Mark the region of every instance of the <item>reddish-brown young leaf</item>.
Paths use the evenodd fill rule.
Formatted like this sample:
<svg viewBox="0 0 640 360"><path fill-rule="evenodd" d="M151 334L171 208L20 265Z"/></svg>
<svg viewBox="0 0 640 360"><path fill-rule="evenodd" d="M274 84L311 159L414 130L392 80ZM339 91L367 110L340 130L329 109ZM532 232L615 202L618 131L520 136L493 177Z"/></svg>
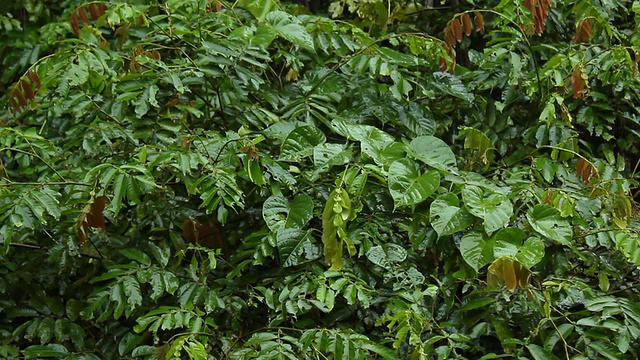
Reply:
<svg viewBox="0 0 640 360"><path fill-rule="evenodd" d="M97 5L94 3L93 3L89 5L89 12L94 22L98 20L100 16L99 10Z"/></svg>
<svg viewBox="0 0 640 360"><path fill-rule="evenodd" d="M75 12L71 15L70 19L70 23L73 30L75 34L79 34L80 30L79 26L78 17Z"/></svg>
<svg viewBox="0 0 640 360"><path fill-rule="evenodd" d="M468 13L464 13L460 16L460 20L463 26L466 36L470 36L473 30L472 26L472 22L469 14Z"/></svg>
<svg viewBox="0 0 640 360"><path fill-rule="evenodd" d="M583 96L587 91L585 82L582 76L582 70L580 66L576 66L576 67L572 73L571 80L573 91L573 98L579 98Z"/></svg>
<svg viewBox="0 0 640 360"><path fill-rule="evenodd" d="M10 96L9 99L9 103L12 108L18 113L22 113L22 109L15 98L16 97Z"/></svg>
<svg viewBox="0 0 640 360"><path fill-rule="evenodd" d="M577 25L576 32L573 37L572 42L577 43L581 43L590 41L591 35L591 27L592 25L591 18L587 18L579 21Z"/></svg>
<svg viewBox="0 0 640 360"><path fill-rule="evenodd" d="M444 38L446 43L451 46L455 46L456 42L455 36L451 27L451 22L450 20L448 24L445 28L444 33Z"/></svg>
<svg viewBox="0 0 640 360"><path fill-rule="evenodd" d="M598 170L593 166L593 164L583 158L581 158L576 165L576 172L579 177L584 181L582 182L588 183L591 178L599 178Z"/></svg>
<svg viewBox="0 0 640 360"><path fill-rule="evenodd" d="M460 22L457 18L455 18L451 20L451 28L455 37L455 39L459 42L461 42L463 38L462 28L462 24Z"/></svg>
<svg viewBox="0 0 640 360"><path fill-rule="evenodd" d="M28 78L32 81L36 88L36 91L39 91L41 87L41 84L40 79L37 73L33 71L29 71L27 74Z"/></svg>
<svg viewBox="0 0 640 360"><path fill-rule="evenodd" d="M32 100L35 98L35 94L32 87L26 79L23 79L20 83L20 85L22 88L26 97L28 100Z"/></svg>
<svg viewBox="0 0 640 360"><path fill-rule="evenodd" d="M474 17L474 21L476 29L477 32L483 34L484 32L484 20L483 16L481 12L476 11Z"/></svg>
<svg viewBox="0 0 640 360"><path fill-rule="evenodd" d="M95 197L91 205L89 213L87 215L87 221L88 226L104 230L106 229L106 224L103 213L105 206L105 196Z"/></svg>
<svg viewBox="0 0 640 360"><path fill-rule="evenodd" d="M103 4L98 5L98 10L99 16L101 16L105 13L108 8L106 4L102 3Z"/></svg>
<svg viewBox="0 0 640 360"><path fill-rule="evenodd" d="M89 23L88 17L86 11L83 7L79 7L77 10L79 18L85 25Z"/></svg>
<svg viewBox="0 0 640 360"><path fill-rule="evenodd" d="M19 104L23 107L27 107L28 103L24 95L19 87L17 83L15 83L13 87L13 89L11 93L17 100Z"/></svg>
<svg viewBox="0 0 640 360"><path fill-rule="evenodd" d="M446 60L444 57L440 57L439 60L439 70L442 72L446 72L448 68Z"/></svg>
<svg viewBox="0 0 640 360"><path fill-rule="evenodd" d="M182 231L183 229L183 236L186 241L193 244L196 244L196 236L197 232L196 227L199 226L199 223L189 218L188 218L183 221Z"/></svg>

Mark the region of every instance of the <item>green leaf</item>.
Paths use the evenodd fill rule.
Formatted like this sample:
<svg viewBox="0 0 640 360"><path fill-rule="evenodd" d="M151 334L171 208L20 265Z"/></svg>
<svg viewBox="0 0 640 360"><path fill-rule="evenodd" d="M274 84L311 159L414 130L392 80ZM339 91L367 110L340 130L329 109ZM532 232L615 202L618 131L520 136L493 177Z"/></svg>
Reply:
<svg viewBox="0 0 640 360"><path fill-rule="evenodd" d="M432 167L445 172L454 174L458 173L455 155L449 146L442 140L433 136L421 136L412 140L407 150L408 154Z"/></svg>
<svg viewBox="0 0 640 360"><path fill-rule="evenodd" d="M290 132L289 134L282 144L280 156L280 160L289 161L298 161L301 159L312 155L314 151L314 147L323 143L326 141L325 134L315 127L306 125L297 128Z"/></svg>
<svg viewBox="0 0 640 360"><path fill-rule="evenodd" d="M393 244L387 244L384 246L380 246L380 245L372 247L367 251L366 255L367 259L373 263L384 268L388 268L392 266L397 266L397 264L405 260L407 256L407 251L399 245Z"/></svg>
<svg viewBox="0 0 640 360"><path fill-rule="evenodd" d="M513 214L513 206L510 200L505 195L496 193L486 193L482 188L475 186L465 186L462 192L463 201L470 213L484 220L484 228L488 235L495 231L504 227L509 223L510 218Z"/></svg>
<svg viewBox="0 0 640 360"><path fill-rule="evenodd" d="M320 247L316 245L312 235L312 230L303 231L295 228L288 228L277 231L276 240L281 262L283 267L288 267L295 266L318 259L322 253Z"/></svg>
<svg viewBox="0 0 640 360"><path fill-rule="evenodd" d="M431 204L429 213L429 217L432 227L437 233L439 237L452 234L463 230L470 226L473 222L473 216L464 208L460 206L458 197L454 193L450 193L437 197Z"/></svg>
<svg viewBox="0 0 640 360"><path fill-rule="evenodd" d="M304 49L315 52L314 42L311 36L295 17L283 11L272 11L266 15L266 21L273 26L276 32L279 36Z"/></svg>
<svg viewBox="0 0 640 360"><path fill-rule="evenodd" d="M138 281L132 276L125 276L122 281L122 285L126 299L128 305L127 314L130 314L133 309L142 304L142 297L140 287Z"/></svg>
<svg viewBox="0 0 640 360"><path fill-rule="evenodd" d="M529 268L537 264L544 258L545 252L545 246L544 242L540 239L536 237L529 237L525 242L522 247L520 247L519 251L516 257L522 264Z"/></svg>
<svg viewBox="0 0 640 360"><path fill-rule="evenodd" d="M534 344L528 344L530 345L526 345L526 346L529 351L529 352L534 360L560 360L550 352L542 347L538 345Z"/></svg>
<svg viewBox="0 0 640 360"><path fill-rule="evenodd" d="M361 142L361 149L363 153L370 157L379 165L387 165L396 160L400 159L404 154L404 147L402 144L395 142L393 137L385 132L372 126L366 125L354 124L340 118L335 118L331 124L334 131L339 134L350 139L356 140Z"/></svg>
<svg viewBox="0 0 640 360"><path fill-rule="evenodd" d="M573 234L571 226L566 220L561 217L559 211L551 206L544 204L539 204L528 211L526 217L533 229L540 234L557 242L564 245L570 245Z"/></svg>
<svg viewBox="0 0 640 360"><path fill-rule="evenodd" d="M486 238L484 234L479 232L471 232L464 235L461 239L459 244L459 248L463 258L476 272L481 268L494 260L494 256L493 251L494 243L493 239Z"/></svg>
<svg viewBox="0 0 640 360"><path fill-rule="evenodd" d="M120 249L119 252L126 257L131 260L133 260L145 265L149 265L151 264L151 260L148 255L143 252L140 250L132 248L128 248L130 249Z"/></svg>
<svg viewBox="0 0 640 360"><path fill-rule="evenodd" d="M418 166L414 161L407 159L402 159L392 163L389 168L389 173L388 184L390 193L394 200L396 206L414 205L423 201L432 194L433 194L440 184L440 175L436 170L431 170L422 175L420 174Z"/></svg>
<svg viewBox="0 0 640 360"><path fill-rule="evenodd" d="M505 228L496 232L492 238L494 243L493 252L493 256L497 258L505 256L509 257L516 258L526 235L524 231L518 228Z"/></svg>
<svg viewBox="0 0 640 360"><path fill-rule="evenodd" d="M48 344L46 345L33 345L26 348L23 352L25 358L29 359L33 359L47 357L64 357L68 355L68 350L63 345L59 344Z"/></svg>
<svg viewBox="0 0 640 360"><path fill-rule="evenodd" d="M276 6L273 0L242 0L238 2L238 6L242 7L248 10L254 16L260 21L263 21L272 9L274 9Z"/></svg>
<svg viewBox="0 0 640 360"><path fill-rule="evenodd" d="M277 231L286 228L302 229L313 216L313 208L314 204L312 198L303 193L296 196L290 204L285 197L280 194L270 196L264 203L262 212L263 218L271 231Z"/></svg>
<svg viewBox="0 0 640 360"><path fill-rule="evenodd" d="M161 243L157 245L153 243L149 243L148 245L150 249L152 254L154 257L162 267L165 267L168 263L171 256L171 249L166 245Z"/></svg>

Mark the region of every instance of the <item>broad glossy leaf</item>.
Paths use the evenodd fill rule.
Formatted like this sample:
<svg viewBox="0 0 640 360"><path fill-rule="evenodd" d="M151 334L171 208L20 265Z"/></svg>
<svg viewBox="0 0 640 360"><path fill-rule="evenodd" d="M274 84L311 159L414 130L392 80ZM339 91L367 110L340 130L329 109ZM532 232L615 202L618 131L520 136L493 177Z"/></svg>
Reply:
<svg viewBox="0 0 640 360"><path fill-rule="evenodd" d="M545 254L545 246L544 242L540 239L536 237L529 237L525 242L519 250L519 253L515 256L521 263L527 267L531 267L535 265L540 262L543 258Z"/></svg>
<svg viewBox="0 0 640 360"><path fill-rule="evenodd" d="M280 261L284 267L296 266L304 263L318 259L322 255L322 251L319 246L317 246L312 236L312 230L303 231L295 228L286 228L278 231L276 237L277 245L280 256Z"/></svg>
<svg viewBox="0 0 640 360"><path fill-rule="evenodd" d="M513 206L510 200L504 195L496 193L486 193L484 189L476 186L465 186L462 192L463 201L470 213L484 220L484 225L485 231L489 234L506 226L509 222L510 217L513 215Z"/></svg>
<svg viewBox="0 0 640 360"><path fill-rule="evenodd" d="M458 173L455 155L452 150L445 142L438 138L433 136L421 136L412 140L407 150L409 155L439 170L452 173Z"/></svg>
<svg viewBox="0 0 640 360"><path fill-rule="evenodd" d="M494 243L493 252L493 257L498 258L504 256L513 257L517 256L524 239L526 235L524 231L518 228L505 228L495 233L492 238Z"/></svg>
<svg viewBox="0 0 640 360"><path fill-rule="evenodd" d="M539 204L528 211L526 217L533 229L542 235L556 241L561 244L565 245L569 245L573 235L571 226L566 219L561 218L559 211L551 206L544 204Z"/></svg>
<svg viewBox="0 0 640 360"><path fill-rule="evenodd" d="M362 152L373 159L377 164L382 165L387 164L402 157L405 150L403 145L395 142L394 138L385 132L372 126L367 125L355 124L343 119L337 118L331 124L334 131L339 134L350 139L356 140L361 142L361 148Z"/></svg>
<svg viewBox="0 0 640 360"><path fill-rule="evenodd" d="M314 204L312 198L303 193L296 196L290 204L282 194L273 195L268 198L263 205L263 218L271 231L277 231L286 228L302 229L313 216L313 208Z"/></svg>
<svg viewBox="0 0 640 360"><path fill-rule="evenodd" d="M316 172L327 171L332 166L345 164L349 162L352 154L350 149L346 148L346 146L341 144L325 143L314 147L313 152L313 156L314 164L317 168Z"/></svg>
<svg viewBox="0 0 640 360"><path fill-rule="evenodd" d="M474 218L467 210L460 205L459 200L456 195L452 193L448 193L437 198L431 203L429 214L430 221L433 228L438 234L440 236L449 235L463 230L470 226L473 222Z"/></svg>
<svg viewBox="0 0 640 360"><path fill-rule="evenodd" d="M421 202L434 193L440 184L440 175L436 170L431 170L421 175L418 166L415 161L408 159L402 159L392 163L389 168L388 186L396 207L408 205L413 205Z"/></svg>
<svg viewBox="0 0 640 360"><path fill-rule="evenodd" d="M461 238L459 246L460 251L464 259L473 269L477 271L484 266L492 262L494 258L493 251L493 246L494 244L493 239L486 238L485 234L478 232L471 232L466 234Z"/></svg>
<svg viewBox="0 0 640 360"><path fill-rule="evenodd" d="M282 144L281 149L280 159L287 161L298 161L301 159L312 155L316 146L325 142L326 140L324 133L317 128L309 125L305 125L297 128L290 132L289 134Z"/></svg>

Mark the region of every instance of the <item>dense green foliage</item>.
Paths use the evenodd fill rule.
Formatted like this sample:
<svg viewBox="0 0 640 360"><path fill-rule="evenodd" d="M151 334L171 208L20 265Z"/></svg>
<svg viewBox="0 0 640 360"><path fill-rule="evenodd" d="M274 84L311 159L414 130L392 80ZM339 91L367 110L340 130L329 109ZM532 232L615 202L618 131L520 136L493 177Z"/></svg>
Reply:
<svg viewBox="0 0 640 360"><path fill-rule="evenodd" d="M494 1L475 8L470 2L437 10L398 0L383 2L334 1L329 10L346 21L306 14L300 8L267 0L194 0L83 2L38 0L27 6L0 4L2 88L0 107L0 357L91 359L141 358L194 359L493 359L619 359L640 357L639 224L634 199L640 130L638 64L640 49L640 3L627 1Z"/></svg>

